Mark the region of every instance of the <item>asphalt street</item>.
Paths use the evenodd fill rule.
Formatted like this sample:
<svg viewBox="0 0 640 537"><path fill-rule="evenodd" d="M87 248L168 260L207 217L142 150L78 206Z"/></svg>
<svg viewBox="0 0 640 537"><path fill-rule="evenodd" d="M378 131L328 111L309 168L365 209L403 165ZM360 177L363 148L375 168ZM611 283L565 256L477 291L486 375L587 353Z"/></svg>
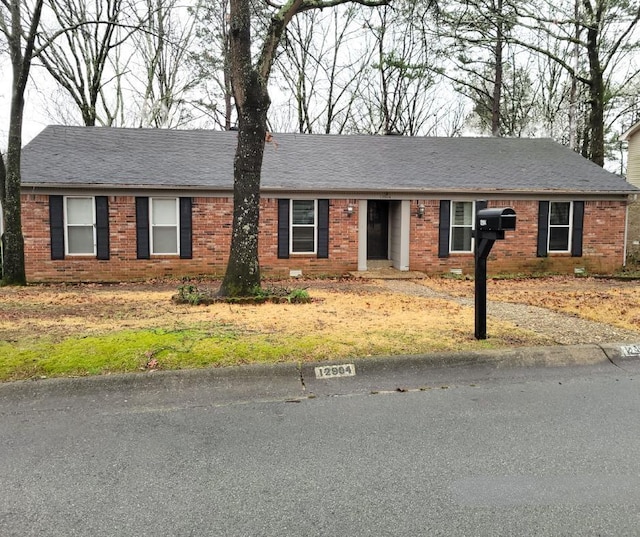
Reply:
<svg viewBox="0 0 640 537"><path fill-rule="evenodd" d="M190 374L160 382L109 382L34 383L0 387L0 536L198 536L525 535L638 535L640 526L640 369L636 360L618 364L605 362L557 367L459 367L411 371L411 380L403 373L308 381L301 391L284 375L213 379Z"/></svg>

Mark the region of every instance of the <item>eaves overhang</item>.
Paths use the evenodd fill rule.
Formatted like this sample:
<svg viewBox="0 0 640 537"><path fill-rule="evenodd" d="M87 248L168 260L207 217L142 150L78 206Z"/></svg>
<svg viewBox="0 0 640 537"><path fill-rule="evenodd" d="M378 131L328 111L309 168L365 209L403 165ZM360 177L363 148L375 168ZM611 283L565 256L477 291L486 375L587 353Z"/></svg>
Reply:
<svg viewBox="0 0 640 537"><path fill-rule="evenodd" d="M326 196L336 195L338 197L369 197L382 195L386 197L428 196L435 197L458 195L468 196L472 194L478 197L488 195L511 196L515 197L548 195L557 196L569 196L573 197L584 196L596 197L607 196L625 196L640 193L640 189L630 185L630 189L618 190L613 189L590 190L566 189L513 189L491 188L480 189L476 188L409 188L373 189L333 188L329 189L313 188L306 189L281 187L282 188L266 187L261 189L262 194L278 194L295 192L300 195L312 193L321 193Z"/></svg>
<svg viewBox="0 0 640 537"><path fill-rule="evenodd" d="M284 186L265 186L261 188L261 195L297 197L312 196L331 198L376 198L397 199L430 198L439 199L454 196L460 196L477 198L488 197L510 198L559 197L583 198L624 197L640 193L639 189L630 184L628 189L618 190L537 189L469 188L391 188L387 189L347 188L324 188L316 186L304 188L295 188ZM175 192L192 192L204 195L227 196L233 193L232 187L201 185L173 185L144 183L119 185L106 183L58 183L50 182L44 183L26 182L21 185L23 193L48 192L97 192L130 193Z"/></svg>
<svg viewBox="0 0 640 537"><path fill-rule="evenodd" d="M636 132L640 131L640 122L638 122L622 134L618 139L620 141L628 141L630 137L634 135Z"/></svg>

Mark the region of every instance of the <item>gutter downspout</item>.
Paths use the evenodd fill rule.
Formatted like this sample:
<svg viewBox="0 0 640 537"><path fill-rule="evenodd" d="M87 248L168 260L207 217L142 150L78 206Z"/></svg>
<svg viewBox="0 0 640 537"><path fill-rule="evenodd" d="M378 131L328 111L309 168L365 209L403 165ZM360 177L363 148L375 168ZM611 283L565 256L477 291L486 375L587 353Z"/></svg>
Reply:
<svg viewBox="0 0 640 537"><path fill-rule="evenodd" d="M623 253L623 259L622 266L626 267L627 254L628 242L628 236L629 228L628 230L629 212L629 208L631 195L627 195L627 202L625 208L625 226L624 230ZM638 195L633 194L634 198ZM635 200L633 202L637 203Z"/></svg>

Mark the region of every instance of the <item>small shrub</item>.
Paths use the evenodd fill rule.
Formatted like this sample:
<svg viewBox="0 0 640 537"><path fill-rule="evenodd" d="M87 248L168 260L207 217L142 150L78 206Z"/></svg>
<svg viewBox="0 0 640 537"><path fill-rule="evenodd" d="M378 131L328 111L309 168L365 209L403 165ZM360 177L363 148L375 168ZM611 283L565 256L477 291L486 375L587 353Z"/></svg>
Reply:
<svg viewBox="0 0 640 537"><path fill-rule="evenodd" d="M298 288L294 289L273 286L264 288L256 287L252 292L250 296L228 297L220 297L210 291L200 290L195 284L189 283L185 283L178 288L178 293L172 297L176 303L193 305L208 304L219 302L224 302L236 304L260 304L268 302L277 303L310 303L311 299L307 290Z"/></svg>
<svg viewBox="0 0 640 537"><path fill-rule="evenodd" d="M175 298L178 303L185 303L193 305L198 305L210 301L210 297L206 292L202 291L194 284L189 283L180 286L178 289L178 293Z"/></svg>
<svg viewBox="0 0 640 537"><path fill-rule="evenodd" d="M287 298L290 303L309 303L311 300L310 296L307 290L298 288L299 289L294 289L289 293Z"/></svg>

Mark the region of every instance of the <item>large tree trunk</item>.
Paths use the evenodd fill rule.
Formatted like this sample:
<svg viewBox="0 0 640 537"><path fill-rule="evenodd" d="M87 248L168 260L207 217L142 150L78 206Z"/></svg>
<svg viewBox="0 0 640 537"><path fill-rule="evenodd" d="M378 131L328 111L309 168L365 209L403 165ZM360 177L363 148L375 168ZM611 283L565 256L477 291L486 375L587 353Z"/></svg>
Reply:
<svg viewBox="0 0 640 537"><path fill-rule="evenodd" d="M2 208L5 204L6 171L3 154L0 151L0 230L4 229L4 219L3 212ZM3 234L0 234L0 283L2 280L3 270L3 266L4 236Z"/></svg>
<svg viewBox="0 0 640 537"><path fill-rule="evenodd" d="M573 67L574 71L571 75L571 82L569 98L569 113L568 117L569 141L569 146L573 151L578 151L578 135L577 112L578 84L577 73L579 72L580 60L580 46L579 42L581 31L581 26L579 21L580 9L579 0L575 0L574 9L574 17L575 21L574 26L574 39L575 39L573 51Z"/></svg>
<svg viewBox="0 0 640 537"><path fill-rule="evenodd" d="M604 168L605 158L604 111L604 84L602 78L602 73L598 73L598 76L592 80L590 87L590 93L591 107L589 117L590 135L589 156L590 160Z"/></svg>
<svg viewBox="0 0 640 537"><path fill-rule="evenodd" d="M9 47L12 65L12 92L9 124L8 147L6 157L4 187L1 192L5 227L3 237L3 264L2 285L26 285L24 249L24 241L21 222L21 161L22 129L24 105L24 95L28 79L34 47L44 0L37 0L32 11L28 33L22 26L23 19L21 11L22 5L19 0L14 0L10 3L11 23L11 32L4 31ZM24 52L20 49L26 33Z"/></svg>
<svg viewBox="0 0 640 537"><path fill-rule="evenodd" d="M220 296L251 296L260 286L260 273L258 255L259 215L261 170L266 137L267 114L270 103L267 86L277 48L287 25L299 10L318 9L344 3L351 0L310 0L304 5L305 0L288 0L272 16L266 32L259 59L255 68L252 62L251 37L251 8L249 0L230 0L229 23L229 64L233 91L239 123L238 141L234 163L234 210L231 248L225 276L219 292ZM359 0L363 5L381 5L388 0Z"/></svg>
<svg viewBox="0 0 640 537"><path fill-rule="evenodd" d="M591 63L591 82L589 86L590 103L589 124L590 137L589 146L589 159L603 168L605 161L605 144L604 121L604 83L602 70L600 69L599 62Z"/></svg>
<svg viewBox="0 0 640 537"><path fill-rule="evenodd" d="M245 296L253 294L260 286L260 274L258 256L259 212L261 171L266 134L266 115L270 101L266 89L262 89L256 84L254 95L246 102L239 117L238 141L234 163L234 210L231 248L225 276L220 291L222 296Z"/></svg>
<svg viewBox="0 0 640 537"><path fill-rule="evenodd" d="M495 74L493 90L491 102L492 107L491 112L491 124L492 136L497 137L501 136L501 114L503 75L504 68L503 61L503 54L504 42L502 12L503 9L502 0L498 0L495 6L498 15L496 23L496 39L494 51L495 69Z"/></svg>
<svg viewBox="0 0 640 537"><path fill-rule="evenodd" d="M3 257L2 284L7 285L26 285L26 278L24 256L24 241L21 224L21 174L20 170L21 150L21 130L22 108L21 102L23 98L14 95L11 114L11 122L7 155L5 184L3 204L4 229L3 238Z"/></svg>
<svg viewBox="0 0 640 537"><path fill-rule="evenodd" d="M12 57L13 79L7 154L2 203L3 207L4 227L3 239L2 280L2 285L26 285L26 278L24 252L24 240L22 232L21 215L21 161L22 127L24 104L24 94L28 72L24 65L25 61L20 53L20 40L12 42ZM12 16L18 17L19 11Z"/></svg>
<svg viewBox="0 0 640 537"><path fill-rule="evenodd" d="M230 41L232 83L238 116L238 140L234 164L234 209L231 248L225 276L219 293L223 296L247 296L255 293L260 286L260 274L258 256L259 213L261 172L266 134L267 113L270 103L265 81L253 66L251 60L250 14L248 1L244 0L232 0L230 7L231 22Z"/></svg>
<svg viewBox="0 0 640 537"><path fill-rule="evenodd" d="M604 142L604 109L605 103L603 70L601 65L600 58L598 36L599 38L599 24L601 16L601 11L598 11L595 18L595 22L591 22L587 30L587 50L589 62L590 78L589 91L590 103L589 126L590 135L589 152L589 159L603 168L605 159Z"/></svg>

